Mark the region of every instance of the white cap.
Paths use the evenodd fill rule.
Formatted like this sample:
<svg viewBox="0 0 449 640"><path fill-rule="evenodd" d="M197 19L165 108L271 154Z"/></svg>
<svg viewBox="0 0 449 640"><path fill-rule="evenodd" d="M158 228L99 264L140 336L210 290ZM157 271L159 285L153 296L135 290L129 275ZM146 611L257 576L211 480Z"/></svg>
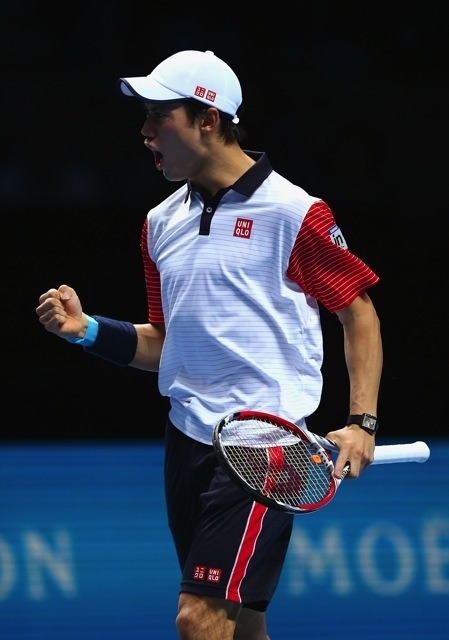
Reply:
<svg viewBox="0 0 449 640"><path fill-rule="evenodd" d="M159 64L148 76L140 77L120 78L119 83L120 90L127 96L135 97L152 102L180 101L180 99L191 98L214 107L231 116L234 123L238 123L237 111L242 102L242 93L240 83L234 71L211 51L205 51L185 50L177 53L169 57Z"/></svg>

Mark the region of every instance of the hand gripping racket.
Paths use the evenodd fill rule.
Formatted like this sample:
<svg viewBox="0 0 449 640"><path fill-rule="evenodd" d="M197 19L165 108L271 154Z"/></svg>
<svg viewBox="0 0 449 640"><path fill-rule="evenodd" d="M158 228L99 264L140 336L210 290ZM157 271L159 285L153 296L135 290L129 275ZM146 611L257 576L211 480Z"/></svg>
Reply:
<svg viewBox="0 0 449 640"><path fill-rule="evenodd" d="M226 416L216 425L213 435L213 445L218 458L230 477L262 504L295 514L301 514L313 512L328 504L335 494L342 480L333 476L334 466L331 452L338 452L338 447L328 439L301 428L287 420L271 414L255 411L241 411ZM380 445L375 447L373 465L378 464L406 462L424 462L429 458L430 450L426 443L419 441L409 444Z"/></svg>

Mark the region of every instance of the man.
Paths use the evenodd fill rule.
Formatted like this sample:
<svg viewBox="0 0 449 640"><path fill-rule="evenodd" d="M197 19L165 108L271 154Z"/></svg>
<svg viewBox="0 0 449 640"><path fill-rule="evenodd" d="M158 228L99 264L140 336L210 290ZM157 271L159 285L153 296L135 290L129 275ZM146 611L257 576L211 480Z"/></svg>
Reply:
<svg viewBox="0 0 449 640"><path fill-rule="evenodd" d="M302 426L319 404L322 388L322 336L318 303L337 316L343 327L343 344L350 386L347 424L327 434L340 448L334 472L340 478L347 460L353 479L373 460L377 422L376 413L382 365L382 349L379 320L367 290L378 282L378 276L350 251L328 205L274 172L265 154L242 150L244 133L238 122L242 96L239 80L231 68L210 51L181 51L164 60L146 77L120 78L120 92L143 103L147 114L142 130L144 143L167 180L184 183L149 213L143 225L141 243L148 302L148 323L136 324L85 314L76 291L65 284L41 294L36 312L47 331L82 345L86 351L120 365L158 372L160 392L171 400L166 430L165 479L168 519L182 572L176 628L182 640L268 640L265 613L278 583L292 531L293 516L270 508L256 508L252 498L234 485L217 462L212 445L213 426L226 414L247 408L278 414Z"/></svg>

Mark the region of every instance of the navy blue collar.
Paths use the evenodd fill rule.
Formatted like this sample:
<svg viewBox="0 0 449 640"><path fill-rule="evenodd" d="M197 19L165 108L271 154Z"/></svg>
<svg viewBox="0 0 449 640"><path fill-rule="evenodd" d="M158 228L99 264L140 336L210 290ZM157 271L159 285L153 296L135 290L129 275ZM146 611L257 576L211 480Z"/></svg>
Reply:
<svg viewBox="0 0 449 640"><path fill-rule="evenodd" d="M227 190L232 189L249 198L263 182L273 170L271 165L265 152L258 152L245 150L245 153L250 157L255 160L255 164L251 167L232 185ZM187 182L187 192L185 201L186 203L192 190L194 190L190 181Z"/></svg>

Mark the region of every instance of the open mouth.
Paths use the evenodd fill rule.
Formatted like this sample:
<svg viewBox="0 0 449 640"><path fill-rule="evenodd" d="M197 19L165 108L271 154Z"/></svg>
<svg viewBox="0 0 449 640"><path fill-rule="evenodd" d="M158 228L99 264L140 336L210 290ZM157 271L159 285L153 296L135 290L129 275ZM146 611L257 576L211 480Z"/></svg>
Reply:
<svg viewBox="0 0 449 640"><path fill-rule="evenodd" d="M152 150L153 152L155 164L156 168L159 169L161 168L162 158L163 157L161 153L160 152L156 150Z"/></svg>

